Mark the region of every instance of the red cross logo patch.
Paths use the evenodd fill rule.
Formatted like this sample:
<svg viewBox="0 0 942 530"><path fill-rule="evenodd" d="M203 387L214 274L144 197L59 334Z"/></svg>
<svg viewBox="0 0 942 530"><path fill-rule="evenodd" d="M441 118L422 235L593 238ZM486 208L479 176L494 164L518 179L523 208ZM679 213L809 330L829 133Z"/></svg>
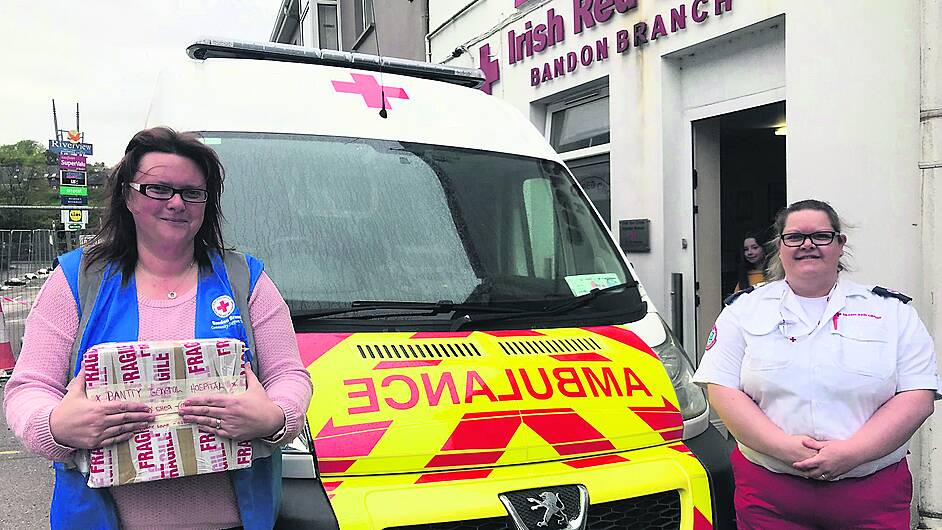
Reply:
<svg viewBox="0 0 942 530"><path fill-rule="evenodd" d="M212 309L216 316L220 318L228 317L234 310L235 306L234 301L229 295L223 295L214 299L212 303Z"/></svg>

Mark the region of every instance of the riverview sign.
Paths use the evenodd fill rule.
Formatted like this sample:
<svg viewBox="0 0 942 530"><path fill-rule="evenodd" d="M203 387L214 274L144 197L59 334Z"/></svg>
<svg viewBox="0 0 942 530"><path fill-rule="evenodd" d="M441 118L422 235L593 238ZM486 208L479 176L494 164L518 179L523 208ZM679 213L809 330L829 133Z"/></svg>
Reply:
<svg viewBox="0 0 942 530"><path fill-rule="evenodd" d="M626 54L633 48L639 49L671 34L683 31L690 25L705 23L710 16L720 16L733 10L733 0L693 0L658 13L648 21L641 20L617 30L613 35L597 39L593 45L587 44L578 49L563 50L556 56L530 68L530 85L534 87L609 58L611 53ZM545 23L525 22L521 28L509 30L506 34L507 63L511 65L530 62L563 43L569 33L580 34L587 30L618 20L638 8L638 0L572 0L572 13L568 18L551 7L545 13ZM485 43L479 50L480 66L487 78L482 90L490 94L492 84L500 79L498 60L491 58L490 45Z"/></svg>

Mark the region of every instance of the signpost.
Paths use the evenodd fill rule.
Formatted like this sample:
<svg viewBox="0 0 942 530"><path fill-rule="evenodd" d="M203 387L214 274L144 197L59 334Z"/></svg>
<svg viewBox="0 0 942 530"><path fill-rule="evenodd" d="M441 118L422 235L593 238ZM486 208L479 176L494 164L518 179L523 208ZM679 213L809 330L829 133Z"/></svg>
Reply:
<svg viewBox="0 0 942 530"><path fill-rule="evenodd" d="M57 155L59 169L59 187L60 203L63 207L60 211L60 217L62 225L66 231L75 231L84 230L88 222L88 211L69 207L80 206L86 206L88 202L88 182L86 170L87 156L93 155L93 144L82 142L85 133L80 132L78 121L78 106L76 106L76 129L72 131L60 131L56 121L56 134L57 138L48 140L49 152ZM53 100L53 117L55 122L55 104Z"/></svg>
<svg viewBox="0 0 942 530"><path fill-rule="evenodd" d="M86 186L87 184L86 172L82 171L60 170L60 186Z"/></svg>

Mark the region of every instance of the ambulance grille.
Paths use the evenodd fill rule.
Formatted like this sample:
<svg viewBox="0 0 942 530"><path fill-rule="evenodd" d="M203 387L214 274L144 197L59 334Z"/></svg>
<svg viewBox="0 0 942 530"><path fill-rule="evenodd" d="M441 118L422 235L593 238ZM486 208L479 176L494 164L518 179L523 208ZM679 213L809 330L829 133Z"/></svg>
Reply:
<svg viewBox="0 0 942 530"><path fill-rule="evenodd" d="M372 344L356 345L357 349L363 359L428 359L474 357L482 357L481 353L473 343L438 343L424 342L413 344Z"/></svg>
<svg viewBox="0 0 942 530"><path fill-rule="evenodd" d="M649 495L588 505L586 530L676 530L680 528L681 520L681 506L678 491L668 491ZM517 530L509 516L435 523L406 526L391 527L386 530Z"/></svg>
<svg viewBox="0 0 942 530"><path fill-rule="evenodd" d="M602 348L593 338L576 338L572 339L545 339L509 341L499 343L506 355L547 355L573 353L578 353L590 351L598 351Z"/></svg>

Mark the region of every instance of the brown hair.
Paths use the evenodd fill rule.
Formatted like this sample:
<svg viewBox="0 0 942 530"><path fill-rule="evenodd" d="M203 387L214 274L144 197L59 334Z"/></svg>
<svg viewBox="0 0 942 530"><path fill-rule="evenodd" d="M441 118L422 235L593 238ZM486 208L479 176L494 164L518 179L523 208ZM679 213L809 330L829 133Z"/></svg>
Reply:
<svg viewBox="0 0 942 530"><path fill-rule="evenodd" d="M209 252L214 251L221 253L224 248L220 222L222 218L220 200L223 189L224 169L215 151L203 144L197 135L190 133L179 133L167 127L155 127L137 132L127 145L124 156L111 172L108 182L109 202L103 215L104 221L102 227L89 246L87 265L102 260L114 263L120 267L126 281L133 272L138 258L135 222L127 206L128 185L138 171L141 159L148 153L155 152L174 154L191 160L205 176L208 195L203 222L195 238L194 257L202 269L210 266Z"/></svg>

